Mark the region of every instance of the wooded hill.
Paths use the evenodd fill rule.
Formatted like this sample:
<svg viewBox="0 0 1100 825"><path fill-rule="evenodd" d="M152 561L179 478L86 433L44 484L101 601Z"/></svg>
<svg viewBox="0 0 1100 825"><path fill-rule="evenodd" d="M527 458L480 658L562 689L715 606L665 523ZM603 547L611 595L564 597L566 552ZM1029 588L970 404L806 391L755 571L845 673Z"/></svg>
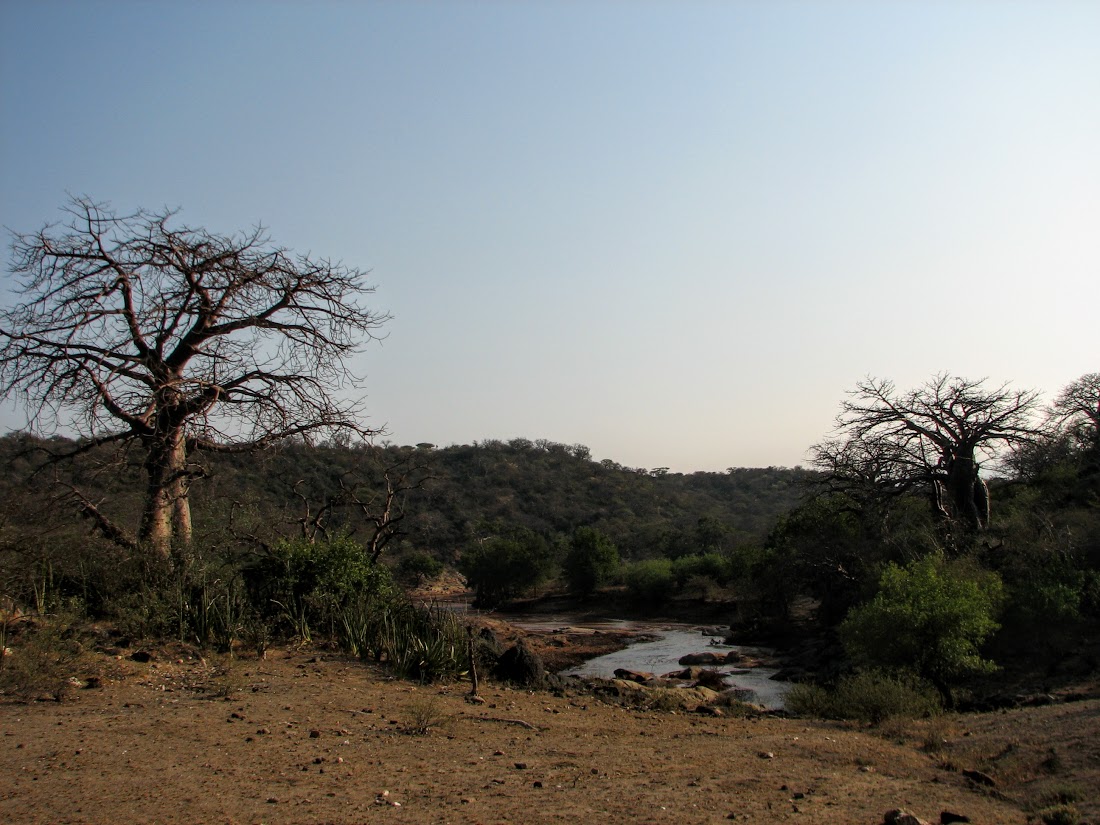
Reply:
<svg viewBox="0 0 1100 825"><path fill-rule="evenodd" d="M761 542L779 518L803 498L814 473L800 468L731 468L725 472L680 473L624 467L610 460L594 461L585 446L515 439L436 448L432 445L365 447L290 443L266 452L206 456L192 489L197 541L205 544L264 543L305 533L349 533L366 545L380 531L386 557L411 550L426 551L447 564L454 564L464 547L485 532L501 526L527 528L552 542L582 526L595 528L615 542L624 560L720 551ZM49 451L73 447L72 442L39 440L13 433L0 439L1 542L4 538L87 534L99 518L133 532L140 517L143 488L139 455L97 450L72 463L47 465Z"/></svg>

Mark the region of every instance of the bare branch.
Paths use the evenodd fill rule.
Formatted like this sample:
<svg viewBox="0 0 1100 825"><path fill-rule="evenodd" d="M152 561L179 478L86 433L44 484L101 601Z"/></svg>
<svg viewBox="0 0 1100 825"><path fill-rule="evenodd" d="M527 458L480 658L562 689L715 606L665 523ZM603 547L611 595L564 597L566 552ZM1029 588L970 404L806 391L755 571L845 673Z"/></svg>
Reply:
<svg viewBox="0 0 1100 825"><path fill-rule="evenodd" d="M164 522L164 508L172 508L177 536L189 535L186 482L196 474L186 469L190 450L240 451L261 448L288 438L348 430L367 435L359 400L344 394L358 392L362 380L348 368L348 358L377 336L388 315L365 308L360 299L373 291L361 270L273 247L263 227L235 235L219 235L188 226L173 227L176 210L140 211L120 216L104 204L78 196L64 209L68 222L14 237L11 271L20 279L22 303L0 312L0 394L21 399L36 427L72 426L92 444L129 439L139 441L148 452L149 496L143 537L164 550L173 538L172 522Z"/></svg>

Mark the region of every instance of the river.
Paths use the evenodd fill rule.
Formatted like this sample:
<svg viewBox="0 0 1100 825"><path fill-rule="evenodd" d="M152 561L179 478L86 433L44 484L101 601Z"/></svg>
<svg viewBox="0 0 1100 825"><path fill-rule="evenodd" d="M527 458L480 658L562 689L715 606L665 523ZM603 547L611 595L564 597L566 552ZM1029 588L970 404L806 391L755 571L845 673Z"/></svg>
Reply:
<svg viewBox="0 0 1100 825"><path fill-rule="evenodd" d="M639 635L639 640L625 648L590 660L579 666L563 672L564 676L586 676L611 678L617 668L648 672L658 676L683 668L678 660L687 654L709 652L721 655L731 651L736 651L751 659L769 655L772 651L761 648L721 644L721 638L703 634L701 625L677 623L649 623L641 621L613 620L597 622L571 621L569 616L536 617L528 616L501 616L511 623L528 631L547 632L565 626L598 630L630 631ZM789 684L772 680L777 668L760 666L748 668L732 663L716 667L726 676L726 682L730 687L751 691L753 695L747 699L773 709L781 708Z"/></svg>

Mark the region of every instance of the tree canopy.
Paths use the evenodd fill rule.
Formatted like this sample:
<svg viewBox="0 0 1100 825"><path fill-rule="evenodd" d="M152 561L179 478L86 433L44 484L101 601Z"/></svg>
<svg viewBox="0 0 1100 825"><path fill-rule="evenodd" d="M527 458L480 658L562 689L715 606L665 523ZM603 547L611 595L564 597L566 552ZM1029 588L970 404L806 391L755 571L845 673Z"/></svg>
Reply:
<svg viewBox="0 0 1100 825"><path fill-rule="evenodd" d="M1013 389L1007 385L987 386L984 380L974 380L939 374L916 389L900 393L890 380L869 378L857 384L837 418L837 436L813 447L814 464L823 471L833 489L858 496L907 493L920 488L926 493L941 517L970 531L985 529L989 518L988 489L980 474L981 462L994 457L1004 447L1029 441L1042 431L1034 419L1038 401L1037 391Z"/></svg>

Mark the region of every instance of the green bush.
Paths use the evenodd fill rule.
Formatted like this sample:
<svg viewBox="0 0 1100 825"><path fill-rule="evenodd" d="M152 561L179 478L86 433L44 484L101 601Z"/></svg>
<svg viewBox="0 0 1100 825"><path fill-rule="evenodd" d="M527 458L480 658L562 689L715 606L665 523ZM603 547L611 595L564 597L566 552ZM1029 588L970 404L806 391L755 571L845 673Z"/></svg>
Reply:
<svg viewBox="0 0 1100 825"><path fill-rule="evenodd" d="M619 568L620 560L617 548L607 537L598 531L587 527L580 527L574 533L570 542L570 546L563 563L563 573L570 591L582 596L587 596L610 581Z"/></svg>
<svg viewBox="0 0 1100 825"><path fill-rule="evenodd" d="M672 571L678 588L683 588L692 578L706 578L719 585L723 584L728 580L730 572L730 565L726 558L716 553L709 553L701 555L688 555L682 556L672 561Z"/></svg>
<svg viewBox="0 0 1100 825"><path fill-rule="evenodd" d="M387 567L372 564L361 546L347 537L337 537L327 541L313 543L303 540L281 542L255 567L245 572L252 599L261 617L275 620L286 630L308 642L314 629L322 629L333 637L343 621L341 611L351 603L374 597L384 598L395 589Z"/></svg>
<svg viewBox="0 0 1100 825"><path fill-rule="evenodd" d="M993 619L1000 605L1002 589L999 577L963 561L948 563L939 553L916 560L903 568L891 563L882 575L878 593L871 601L853 609L838 630L850 655L860 664L915 673L933 683L949 703L951 698L951 684L966 674L990 672L996 668L994 663L981 657L979 646L999 626Z"/></svg>
<svg viewBox="0 0 1100 825"><path fill-rule="evenodd" d="M833 702L830 691L822 686L808 682L794 684L785 695L783 703L785 709L789 712L798 716L819 719L834 718Z"/></svg>
<svg viewBox="0 0 1100 825"><path fill-rule="evenodd" d="M841 678L832 689L810 684L795 684L785 697L784 706L792 713L817 718L854 720L878 724L888 719L899 718L914 718L932 715L942 710L938 695L930 684L913 677L871 670L857 673Z"/></svg>
<svg viewBox="0 0 1100 825"><path fill-rule="evenodd" d="M397 565L397 572L401 579L418 587L427 581L438 578L444 571L443 563L425 551L417 551L403 557Z"/></svg>
<svg viewBox="0 0 1100 825"><path fill-rule="evenodd" d="M624 579L630 599L640 604L660 604L670 597L675 587L675 580L671 562L665 558L640 561L625 568Z"/></svg>
<svg viewBox="0 0 1100 825"><path fill-rule="evenodd" d="M514 528L499 535L486 538L468 547L459 559L459 569L476 592L476 600L479 605L492 606L532 589L548 577L550 565L550 553L545 539L532 531L521 528Z"/></svg>

